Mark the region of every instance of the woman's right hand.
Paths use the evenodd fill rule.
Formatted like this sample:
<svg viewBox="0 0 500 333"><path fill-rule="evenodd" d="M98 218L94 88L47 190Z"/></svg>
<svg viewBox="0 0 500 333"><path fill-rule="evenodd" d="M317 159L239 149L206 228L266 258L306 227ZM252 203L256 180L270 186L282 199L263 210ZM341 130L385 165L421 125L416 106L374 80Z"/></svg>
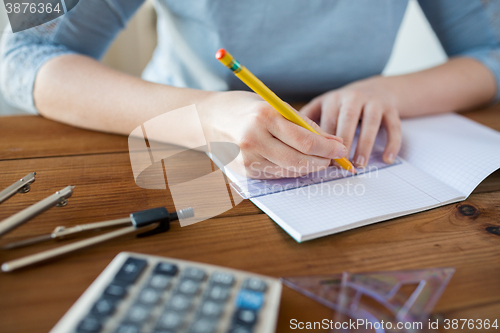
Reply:
<svg viewBox="0 0 500 333"><path fill-rule="evenodd" d="M289 121L255 93L240 91L231 91L227 92L215 92L210 94L201 102L196 105L200 116L203 128L208 142L229 142L239 145L240 153L230 167L235 167L238 172L250 178L267 179L302 176L311 172L325 169L331 164L331 160L346 157L347 151L340 138L326 133L315 123L304 116L299 114L304 119L322 135L317 135Z"/></svg>

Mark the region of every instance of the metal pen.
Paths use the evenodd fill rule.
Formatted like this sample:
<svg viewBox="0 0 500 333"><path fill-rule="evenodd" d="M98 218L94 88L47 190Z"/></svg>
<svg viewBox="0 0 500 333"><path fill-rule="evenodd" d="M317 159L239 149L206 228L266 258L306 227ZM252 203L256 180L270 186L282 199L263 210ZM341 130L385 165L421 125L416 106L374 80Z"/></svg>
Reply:
<svg viewBox="0 0 500 333"><path fill-rule="evenodd" d="M64 206L68 203L67 199L71 196L73 192L74 186L67 186L61 190L38 202L29 207L7 218L0 222L0 237L4 235L19 226L23 224L35 216L45 211L54 206Z"/></svg>
<svg viewBox="0 0 500 333"><path fill-rule="evenodd" d="M1 191L0 192L0 203L1 203L17 193L26 193L30 191L30 184L32 184L35 180L35 178L36 172L32 172L27 175L8 187Z"/></svg>

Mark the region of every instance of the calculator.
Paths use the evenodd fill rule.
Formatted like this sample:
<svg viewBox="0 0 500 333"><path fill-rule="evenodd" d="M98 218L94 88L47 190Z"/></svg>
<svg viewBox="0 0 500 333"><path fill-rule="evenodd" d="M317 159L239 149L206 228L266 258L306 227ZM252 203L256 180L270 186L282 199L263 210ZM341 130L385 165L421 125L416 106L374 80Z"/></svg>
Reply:
<svg viewBox="0 0 500 333"><path fill-rule="evenodd" d="M234 269L170 258L126 252L120 252L53 328L51 333L93 333L98 332L121 333L137 333L141 332L162 333L261 333L274 332L281 298L281 282L277 279Z"/></svg>

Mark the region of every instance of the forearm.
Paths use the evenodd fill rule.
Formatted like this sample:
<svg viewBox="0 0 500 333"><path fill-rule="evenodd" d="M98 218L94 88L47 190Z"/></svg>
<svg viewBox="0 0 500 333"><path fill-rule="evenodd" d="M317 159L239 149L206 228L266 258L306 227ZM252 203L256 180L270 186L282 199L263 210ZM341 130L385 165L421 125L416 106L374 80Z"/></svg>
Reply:
<svg viewBox="0 0 500 333"><path fill-rule="evenodd" d="M40 113L45 117L75 126L95 130L128 135L132 130L146 121L166 112L196 103L213 93L199 90L180 88L151 83L109 68L90 58L78 55L67 55L54 58L43 65L38 74L35 82L34 93L35 104ZM170 133L169 138L178 138L178 142L170 142L177 144L186 143L188 134L180 132ZM173 126L166 126L166 130L175 131L179 127ZM161 140L161 133L155 133L155 139Z"/></svg>
<svg viewBox="0 0 500 333"><path fill-rule="evenodd" d="M477 61L469 58L454 58L442 65L426 70L405 75L384 78L386 82L385 89L389 89L395 98L394 103L401 117L409 117L422 115L465 110L481 106L491 102L496 92L496 84L494 76L484 65Z"/></svg>

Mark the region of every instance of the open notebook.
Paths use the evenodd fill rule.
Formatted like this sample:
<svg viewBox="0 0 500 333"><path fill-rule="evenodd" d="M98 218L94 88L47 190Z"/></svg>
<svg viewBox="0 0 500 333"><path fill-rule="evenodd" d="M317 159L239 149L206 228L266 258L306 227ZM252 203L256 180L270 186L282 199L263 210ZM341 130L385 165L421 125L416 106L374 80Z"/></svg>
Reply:
<svg viewBox="0 0 500 333"><path fill-rule="evenodd" d="M382 145L385 141L383 131L377 140L377 144L368 167L360 175L352 176L333 167L320 173L316 173L297 179L283 179L275 182L250 180L238 174L227 167L221 168L233 183L232 185L243 197L248 198L268 215L296 240L300 242L385 220L433 208L465 199L483 179L500 167L500 133L454 113L406 120L402 121L403 145L399 159L392 165L387 165L381 162ZM212 157L218 166L222 166L216 158Z"/></svg>

